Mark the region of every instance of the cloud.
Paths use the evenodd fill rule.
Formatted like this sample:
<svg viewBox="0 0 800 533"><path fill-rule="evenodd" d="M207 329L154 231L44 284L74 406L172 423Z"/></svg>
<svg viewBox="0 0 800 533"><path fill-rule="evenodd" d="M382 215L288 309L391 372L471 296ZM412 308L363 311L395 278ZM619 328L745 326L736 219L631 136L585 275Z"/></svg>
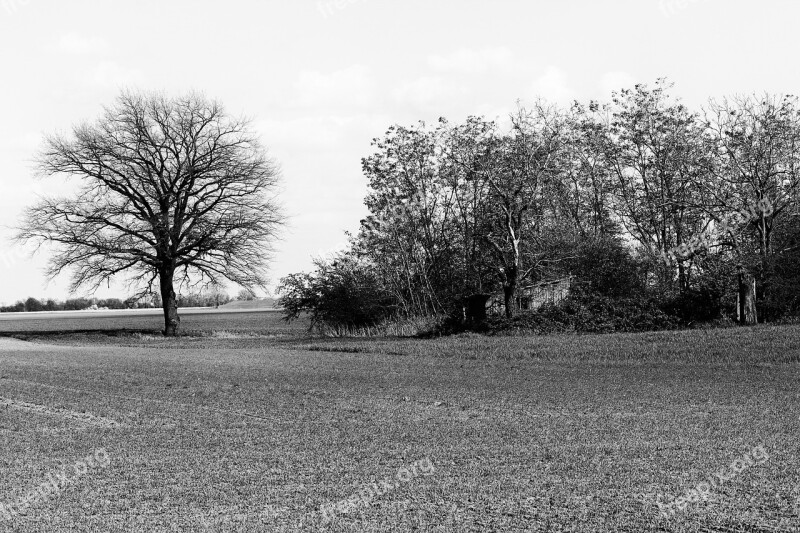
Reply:
<svg viewBox="0 0 800 533"><path fill-rule="evenodd" d="M636 79L628 73L623 71L612 71L604 74L601 80L600 86L603 92L604 97L610 97L612 92L618 91L622 89L632 88L636 84Z"/></svg>
<svg viewBox="0 0 800 533"><path fill-rule="evenodd" d="M88 85L106 88L118 88L127 86L140 84L144 78L143 74L140 70L131 68L124 67L113 61L102 61L89 71L83 81Z"/></svg>
<svg viewBox="0 0 800 533"><path fill-rule="evenodd" d="M554 66L548 66L543 74L534 81L532 89L534 96L542 98L551 103L567 104L576 98L576 92L567 85L567 78L565 73L560 69Z"/></svg>
<svg viewBox="0 0 800 533"><path fill-rule="evenodd" d="M394 89L392 94L396 102L400 104L407 104L419 107L428 107L433 104L442 105L450 105L454 100L468 93L466 88L462 86L456 86L449 83L441 77L422 77L414 80L404 82Z"/></svg>
<svg viewBox="0 0 800 533"><path fill-rule="evenodd" d="M306 116L282 120L276 119L262 120L257 123L257 129L262 133L264 141L269 148L274 147L279 151L306 151L309 146L318 149L334 149L339 144L348 139L362 137L367 148L371 139L381 135L391 123L391 118L384 115L359 114L350 116L334 115Z"/></svg>
<svg viewBox="0 0 800 533"><path fill-rule="evenodd" d="M82 55L102 53L108 49L108 45L103 39L96 37L87 37L73 32L61 35L56 47L61 52L74 55Z"/></svg>
<svg viewBox="0 0 800 533"><path fill-rule="evenodd" d="M434 70L450 72L471 73L479 73L494 69L509 70L515 65L512 51L505 47L495 47L478 50L463 48L446 55L432 55L428 57L428 65Z"/></svg>
<svg viewBox="0 0 800 533"><path fill-rule="evenodd" d="M339 117L300 117L295 119L285 120L263 120L258 123L258 128L262 133L268 147L285 145L297 145L305 143L316 148L332 146L339 142L341 135L340 128L342 121Z"/></svg>
<svg viewBox="0 0 800 533"><path fill-rule="evenodd" d="M374 102L376 93L374 80L369 73L366 67L359 65L354 65L348 68L329 73L324 73L317 71L302 71L294 84L295 92L295 97L290 103L295 106L304 107L310 107L328 105L340 105L360 107L367 106Z"/></svg>

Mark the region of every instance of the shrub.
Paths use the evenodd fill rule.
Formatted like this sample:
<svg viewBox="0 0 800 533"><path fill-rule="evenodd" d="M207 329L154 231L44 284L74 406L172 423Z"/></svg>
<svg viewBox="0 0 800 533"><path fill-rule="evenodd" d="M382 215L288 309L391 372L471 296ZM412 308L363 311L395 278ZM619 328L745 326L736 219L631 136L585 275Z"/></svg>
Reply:
<svg viewBox="0 0 800 533"><path fill-rule="evenodd" d="M712 287L702 285L667 298L660 307L667 315L674 316L684 324L688 325L700 322L711 322L722 317L722 294Z"/></svg>
<svg viewBox="0 0 800 533"><path fill-rule="evenodd" d="M572 291L618 298L626 298L643 293L645 289L642 281L644 277L642 271L643 267L630 253L623 243L612 237L583 240L575 245L571 252L571 258L565 264L566 268L577 280Z"/></svg>
<svg viewBox="0 0 800 533"><path fill-rule="evenodd" d="M577 295L566 300L564 308L565 312L573 317L572 321L576 331L600 333L605 332L629 332L674 329L680 325L680 321L675 317L664 313L658 306L656 301L644 294L623 298L614 298L597 294Z"/></svg>
<svg viewBox="0 0 800 533"><path fill-rule="evenodd" d="M317 270L313 274L305 273L292 274L282 279L278 292L282 295L278 304L285 309L285 317L287 321L298 318L301 314L308 313L311 319L311 327L343 328L345 329L373 327L395 316L396 310L395 300L375 274L373 269L356 258L345 254L332 261L316 261Z"/></svg>
<svg viewBox="0 0 800 533"><path fill-rule="evenodd" d="M571 295L559 304L547 304L535 311L525 311L509 319L502 316L493 316L488 318L484 325L478 326L475 330L493 333L519 333L546 334L570 332L589 333L632 332L672 329L679 327L680 320L663 312L655 301L645 296L640 296L625 298L613 298L600 294L582 293Z"/></svg>

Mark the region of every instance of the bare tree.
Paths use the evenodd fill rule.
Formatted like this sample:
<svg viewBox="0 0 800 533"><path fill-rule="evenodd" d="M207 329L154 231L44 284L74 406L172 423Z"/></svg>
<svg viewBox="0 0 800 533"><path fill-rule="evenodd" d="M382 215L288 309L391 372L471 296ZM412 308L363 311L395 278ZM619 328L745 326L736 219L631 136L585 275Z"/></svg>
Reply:
<svg viewBox="0 0 800 533"><path fill-rule="evenodd" d="M227 280L246 288L264 287L266 281L264 269L283 217L274 197L279 175L277 164L267 156L246 120L227 116L220 104L196 94L172 99L162 95L125 92L94 123L75 126L69 136L55 135L48 137L37 161L39 175L78 179L77 195L70 198L46 198L26 210L17 238L23 241L54 244L55 252L49 261L48 274L52 277L64 271L72 271L72 290L88 285L94 289L121 274L145 294L158 279L165 320L165 335L175 335L179 329L175 285L205 286Z"/></svg>

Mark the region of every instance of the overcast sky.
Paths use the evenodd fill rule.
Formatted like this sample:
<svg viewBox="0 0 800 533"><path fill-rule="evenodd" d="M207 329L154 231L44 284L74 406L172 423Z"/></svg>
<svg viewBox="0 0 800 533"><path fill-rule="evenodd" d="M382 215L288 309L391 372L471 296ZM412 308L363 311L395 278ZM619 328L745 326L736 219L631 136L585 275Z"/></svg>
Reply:
<svg viewBox="0 0 800 533"><path fill-rule="evenodd" d="M795 93L800 85L797 53L800 49L800 2L774 0L762 2L710 0L516 0L297 0L271 1L139 0L135 2L30 0L0 0L0 106L0 225L0 302L8 303L27 296L66 298L67 275L48 284L42 272L48 251L44 250L32 259L8 240L23 208L34 201L38 192L69 191L52 179L41 183L33 179L30 162L43 133L68 130L75 123L97 117L102 105L111 103L122 87L162 90L174 95L197 89L222 102L231 113L251 115L264 143L283 168L283 201L291 219L270 274L275 281L287 273L309 269L311 257L328 253L343 245L346 230L354 231L365 212L362 202L366 189L359 160L370 152L370 141L393 123L409 124L442 116L458 121L470 114L505 115L518 99L528 103L538 96L563 104L573 99L608 99L612 90L666 76L676 83L675 91L690 106L700 106L708 97L747 92ZM97 294L124 296L122 288L112 286Z"/></svg>

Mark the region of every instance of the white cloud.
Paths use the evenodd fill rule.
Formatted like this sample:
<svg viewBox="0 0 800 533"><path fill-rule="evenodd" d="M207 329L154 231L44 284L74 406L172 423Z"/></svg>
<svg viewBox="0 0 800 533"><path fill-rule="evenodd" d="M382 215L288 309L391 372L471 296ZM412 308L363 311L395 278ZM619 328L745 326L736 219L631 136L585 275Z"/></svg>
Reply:
<svg viewBox="0 0 800 533"><path fill-rule="evenodd" d="M96 37L88 37L73 32L61 35L57 45L57 49L62 52L76 55L95 54L103 52L108 49L108 45L103 39Z"/></svg>
<svg viewBox="0 0 800 533"><path fill-rule="evenodd" d="M290 103L295 106L308 107L327 105L340 105L361 107L370 105L375 99L375 84L366 67L359 65L352 66L332 73L324 73L317 71L302 71L294 85L295 91L295 97Z"/></svg>
<svg viewBox="0 0 800 533"><path fill-rule="evenodd" d="M560 69L554 66L548 66L543 74L534 81L532 89L534 97L540 97L549 102L561 104L569 104L576 96L576 92L568 86L566 74Z"/></svg>
<svg viewBox="0 0 800 533"><path fill-rule="evenodd" d="M143 74L140 70L124 67L113 61L102 61L95 66L85 77L84 82L89 85L107 88L117 88L140 84L144 78Z"/></svg>
<svg viewBox="0 0 800 533"><path fill-rule="evenodd" d="M492 69L509 70L515 65L512 51L505 47L496 47L477 50L464 48L445 55L432 55L428 57L428 65L435 70L451 72L472 73L481 73Z"/></svg>
<svg viewBox="0 0 800 533"><path fill-rule="evenodd" d="M298 145L304 141L310 146L318 147L331 146L338 142L340 136L338 126L341 122L335 117L304 117L288 120L263 120L259 122L258 129L262 132L265 143L270 148L274 146Z"/></svg>
<svg viewBox="0 0 800 533"><path fill-rule="evenodd" d="M333 148L344 140L359 137L364 138L364 146L368 147L370 139L381 135L391 123L391 118L383 115L360 114L352 116L345 116L333 115L300 117L283 120L262 120L258 122L257 129L262 133L264 141L268 148L274 147L278 152L305 152L309 146L322 149L327 148Z"/></svg>
<svg viewBox="0 0 800 533"><path fill-rule="evenodd" d="M452 104L453 100L465 95L468 91L465 87L452 85L440 77L422 77L417 79L404 82L393 90L392 94L396 102L400 104L406 104L418 107L428 107L434 104L440 106L446 106Z"/></svg>
<svg viewBox="0 0 800 533"><path fill-rule="evenodd" d="M612 92L618 91L622 89L632 88L636 84L636 79L628 73L623 71L612 71L604 74L601 80L600 86L603 92L603 98L610 98Z"/></svg>

